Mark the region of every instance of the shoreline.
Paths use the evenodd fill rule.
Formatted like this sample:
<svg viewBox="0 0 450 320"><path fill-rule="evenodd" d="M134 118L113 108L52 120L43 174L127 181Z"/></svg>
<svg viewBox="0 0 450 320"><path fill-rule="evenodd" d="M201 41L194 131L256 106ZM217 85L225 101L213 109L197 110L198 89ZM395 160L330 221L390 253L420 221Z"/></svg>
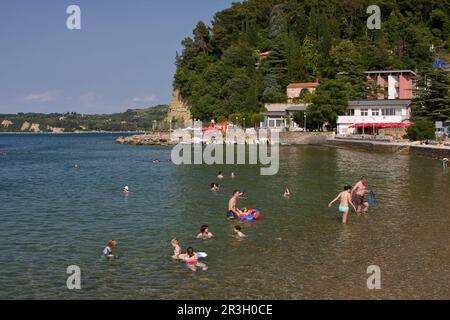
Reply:
<svg viewBox="0 0 450 320"><path fill-rule="evenodd" d="M437 159L450 158L450 146L444 145L425 145L418 142L390 142L367 140L336 138L332 133L318 132L284 132L280 134L280 141L281 145L303 145L324 146L336 148L354 149L372 152L378 152L396 154L411 154L425 156ZM145 145L157 145L166 146L175 145L180 141L170 136L170 132L163 132L157 131L118 137L115 141L118 143L123 144L142 146Z"/></svg>
<svg viewBox="0 0 450 320"><path fill-rule="evenodd" d="M21 135L57 135L78 134L94 134L92 133L101 134L144 134L147 132L145 131L79 131L75 132L0 132L0 135L4 134L5 135L12 135L16 134Z"/></svg>

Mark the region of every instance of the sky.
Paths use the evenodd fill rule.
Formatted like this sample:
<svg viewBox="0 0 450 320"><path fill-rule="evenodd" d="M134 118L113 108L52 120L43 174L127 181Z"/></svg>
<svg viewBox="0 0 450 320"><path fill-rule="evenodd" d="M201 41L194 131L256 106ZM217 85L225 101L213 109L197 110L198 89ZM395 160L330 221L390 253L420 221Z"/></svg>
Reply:
<svg viewBox="0 0 450 320"><path fill-rule="evenodd" d="M230 7L233 0L44 0L2 0L0 6L0 113L36 112L43 113L56 113L75 112L89 114L98 114L122 112L130 108L140 108L161 104L167 104L171 101L176 52L182 51L181 40L191 35L196 23L201 20L209 25L217 11ZM68 30L66 23L70 15L65 12L70 5L78 5L81 10L81 30Z"/></svg>

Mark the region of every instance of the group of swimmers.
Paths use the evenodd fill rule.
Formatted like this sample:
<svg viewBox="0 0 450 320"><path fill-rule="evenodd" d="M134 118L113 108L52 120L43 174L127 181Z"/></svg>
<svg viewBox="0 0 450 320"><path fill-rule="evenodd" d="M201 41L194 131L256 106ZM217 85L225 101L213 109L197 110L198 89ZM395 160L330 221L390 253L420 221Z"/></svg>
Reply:
<svg viewBox="0 0 450 320"><path fill-rule="evenodd" d="M366 177L363 176L354 186L348 185L344 187L344 191L340 193L329 203L328 207L332 207L332 206L336 201L340 200L339 208L339 212L342 213L342 223L346 223L348 219L350 208L350 204L358 216L362 213L367 213L369 209L369 202L366 200L365 195L370 192L366 186L368 181Z"/></svg>

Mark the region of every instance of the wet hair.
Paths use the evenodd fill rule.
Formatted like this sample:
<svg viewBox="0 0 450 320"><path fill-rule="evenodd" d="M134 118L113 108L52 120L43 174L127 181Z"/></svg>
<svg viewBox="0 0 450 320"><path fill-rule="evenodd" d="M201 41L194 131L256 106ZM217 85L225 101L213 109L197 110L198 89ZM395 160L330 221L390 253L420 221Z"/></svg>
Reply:
<svg viewBox="0 0 450 320"><path fill-rule="evenodd" d="M204 233L207 228L208 230L208 225L202 225L200 230L202 234L203 233Z"/></svg>
<svg viewBox="0 0 450 320"><path fill-rule="evenodd" d="M194 249L192 247L188 247L186 251L187 255L190 257L192 257L194 254Z"/></svg>
<svg viewBox="0 0 450 320"><path fill-rule="evenodd" d="M107 245L108 247L113 248L115 246L116 242L117 241L113 239L109 241Z"/></svg>
<svg viewBox="0 0 450 320"><path fill-rule="evenodd" d="M241 226L240 225L236 225L234 228L235 230L240 231L241 231Z"/></svg>
<svg viewBox="0 0 450 320"><path fill-rule="evenodd" d="M216 187L216 184L215 183L211 183L210 187L212 188Z"/></svg>
<svg viewBox="0 0 450 320"><path fill-rule="evenodd" d="M218 174L220 175L224 172L221 171L219 171Z"/></svg>
<svg viewBox="0 0 450 320"><path fill-rule="evenodd" d="M345 191L351 190L353 187L350 185L346 185L344 188Z"/></svg>
<svg viewBox="0 0 450 320"><path fill-rule="evenodd" d="M367 180L366 176L362 176L360 180Z"/></svg>
<svg viewBox="0 0 450 320"><path fill-rule="evenodd" d="M233 196L237 193L241 193L240 192L239 190L234 190L232 194Z"/></svg>

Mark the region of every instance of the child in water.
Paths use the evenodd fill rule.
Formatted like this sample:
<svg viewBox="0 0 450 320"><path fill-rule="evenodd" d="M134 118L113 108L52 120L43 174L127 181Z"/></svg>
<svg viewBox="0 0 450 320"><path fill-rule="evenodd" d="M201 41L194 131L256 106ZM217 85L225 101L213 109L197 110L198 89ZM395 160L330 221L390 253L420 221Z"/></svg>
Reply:
<svg viewBox="0 0 450 320"><path fill-rule="evenodd" d="M117 244L117 241L113 239L114 240L110 240L107 245L103 251L103 256L110 258L113 257L113 250Z"/></svg>
<svg viewBox="0 0 450 320"><path fill-rule="evenodd" d="M219 171L217 177L217 179L222 180L224 179L224 176L222 171Z"/></svg>
<svg viewBox="0 0 450 320"><path fill-rule="evenodd" d="M205 240L210 239L214 236L210 231L209 233L208 225L203 225L200 230L200 232L197 236L196 238Z"/></svg>
<svg viewBox="0 0 450 320"><path fill-rule="evenodd" d="M175 238L171 240L171 245L172 245L174 249L174 253L173 258L178 259L179 255L181 254L181 250L178 240Z"/></svg>
<svg viewBox="0 0 450 320"><path fill-rule="evenodd" d="M288 198L291 196L291 193L288 187L286 187L284 192L283 197Z"/></svg>
<svg viewBox="0 0 450 320"><path fill-rule="evenodd" d="M351 194L352 186L348 185L344 187L344 191L338 194L336 198L332 201L329 203L328 207L332 207L333 203L340 199L339 212L343 214L342 218L342 222L344 225L347 221L349 212L349 203L354 209L356 213L357 210L355 206L352 201L352 196Z"/></svg>
<svg viewBox="0 0 450 320"><path fill-rule="evenodd" d="M196 271L197 267L201 267L203 271L207 270L207 265L201 262L199 262L199 259L197 255L192 247L188 247L190 248L187 248L186 253L184 254L179 255L179 258L185 262L189 269L193 270L191 271Z"/></svg>
<svg viewBox="0 0 450 320"><path fill-rule="evenodd" d="M237 238L244 238L248 236L246 235L241 232L241 226L237 225L236 225L233 230L234 233Z"/></svg>

